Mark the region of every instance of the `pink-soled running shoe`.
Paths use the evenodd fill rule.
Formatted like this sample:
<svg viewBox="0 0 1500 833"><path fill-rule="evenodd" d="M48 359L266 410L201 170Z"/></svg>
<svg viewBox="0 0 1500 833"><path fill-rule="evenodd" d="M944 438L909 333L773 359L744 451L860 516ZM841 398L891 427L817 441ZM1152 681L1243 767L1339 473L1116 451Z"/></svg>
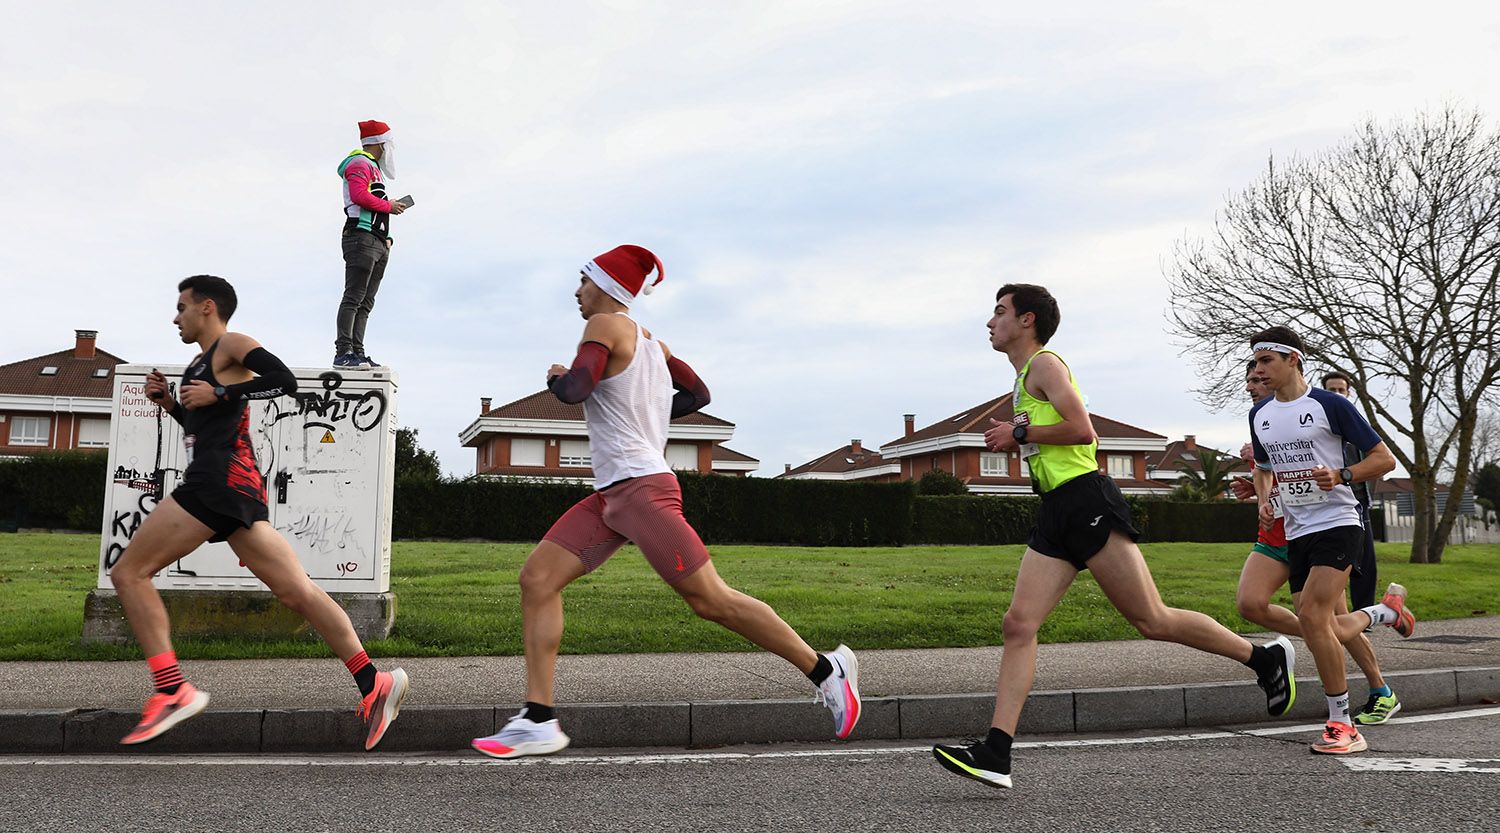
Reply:
<svg viewBox="0 0 1500 833"><path fill-rule="evenodd" d="M858 661L851 649L841 644L835 650L824 655L833 667L833 672L820 684L816 699L832 711L836 739L847 739L860 719L861 707L858 685Z"/></svg>
<svg viewBox="0 0 1500 833"><path fill-rule="evenodd" d="M132 745L152 740L181 723L201 713L209 702L209 695L197 689L190 683L183 682L176 693L154 692L145 703L141 720L136 727L121 740L121 744Z"/></svg>
<svg viewBox="0 0 1500 833"><path fill-rule="evenodd" d="M397 717L408 688L408 677L404 669L396 668L389 672L377 672L375 686L369 694L364 697L355 713L366 721L368 727L365 749L370 751L380 742L390 725Z"/></svg>

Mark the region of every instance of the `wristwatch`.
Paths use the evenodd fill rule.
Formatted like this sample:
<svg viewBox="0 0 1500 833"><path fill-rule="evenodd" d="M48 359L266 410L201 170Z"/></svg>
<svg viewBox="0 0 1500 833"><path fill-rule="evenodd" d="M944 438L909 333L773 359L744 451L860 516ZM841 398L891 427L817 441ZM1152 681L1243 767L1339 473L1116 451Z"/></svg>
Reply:
<svg viewBox="0 0 1500 833"><path fill-rule="evenodd" d="M213 391L216 398L222 401L227 401L227 395L226 388L221 385L214 387Z"/></svg>
<svg viewBox="0 0 1500 833"><path fill-rule="evenodd" d="M1024 425L1016 425L1013 429L1013 437L1019 445L1027 443L1028 426Z"/></svg>
<svg viewBox="0 0 1500 833"><path fill-rule="evenodd" d="M1351 469L1344 467L1339 470L1339 475L1341 483L1347 486L1353 483L1353 477Z"/></svg>

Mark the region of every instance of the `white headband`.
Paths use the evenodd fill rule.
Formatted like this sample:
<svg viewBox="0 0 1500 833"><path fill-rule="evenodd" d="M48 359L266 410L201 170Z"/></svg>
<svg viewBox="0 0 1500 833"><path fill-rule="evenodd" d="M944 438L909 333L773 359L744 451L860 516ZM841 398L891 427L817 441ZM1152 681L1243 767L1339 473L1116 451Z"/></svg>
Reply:
<svg viewBox="0 0 1500 833"><path fill-rule="evenodd" d="M1287 345L1275 342L1258 342L1252 346L1253 351L1269 350L1287 354L1302 355L1302 351Z"/></svg>

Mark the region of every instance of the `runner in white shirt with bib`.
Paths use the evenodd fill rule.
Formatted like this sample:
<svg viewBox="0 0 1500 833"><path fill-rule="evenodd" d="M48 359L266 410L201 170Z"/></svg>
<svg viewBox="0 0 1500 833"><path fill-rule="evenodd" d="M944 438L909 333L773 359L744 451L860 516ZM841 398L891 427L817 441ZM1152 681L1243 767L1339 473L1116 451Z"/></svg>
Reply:
<svg viewBox="0 0 1500 833"><path fill-rule="evenodd" d="M1271 527L1276 513L1271 500L1273 489L1278 490L1287 539L1291 592L1299 594L1297 614L1304 640L1314 656L1328 700L1329 719L1323 736L1311 746L1314 753L1339 754L1364 751L1368 745L1351 721L1343 652L1336 621L1352 568L1360 562L1364 533L1352 484L1378 479L1396 467L1394 457L1363 417L1341 395L1309 388L1303 376L1304 343L1286 327L1272 327L1251 338L1255 361L1275 394L1253 405L1249 418L1257 467L1255 481L1262 526ZM1362 609L1372 624L1386 624L1409 637L1416 621L1405 605L1406 588L1392 583L1382 603ZM1365 452L1367 457L1349 468L1344 466L1343 444L1347 440Z"/></svg>

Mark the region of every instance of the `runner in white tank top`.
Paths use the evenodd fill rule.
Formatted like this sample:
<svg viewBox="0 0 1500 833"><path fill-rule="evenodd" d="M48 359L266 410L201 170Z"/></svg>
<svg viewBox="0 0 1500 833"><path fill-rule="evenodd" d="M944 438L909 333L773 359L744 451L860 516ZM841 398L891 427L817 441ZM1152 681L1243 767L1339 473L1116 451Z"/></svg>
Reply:
<svg viewBox="0 0 1500 833"><path fill-rule="evenodd" d="M602 378L583 402L596 488L602 490L617 482L631 478L671 472L664 455L673 397L672 380L662 346L624 312L615 314L632 323L636 334L633 358L618 375Z"/></svg>
<svg viewBox="0 0 1500 833"><path fill-rule="evenodd" d="M664 456L669 421L700 409L709 402L709 392L689 366L626 314L629 304L663 277L659 259L642 247L621 246L585 264L575 297L587 323L571 368L553 364L548 372L548 388L564 403L584 403L597 491L564 513L529 556L520 574L528 701L498 734L472 741L475 750L499 758L551 754L570 743L553 712L555 663L563 628L562 590L571 582L598 567L627 542L636 543L654 569L701 617L718 623L793 664L818 687L817 697L833 712L835 737L848 738L860 716L857 658L845 645L820 656L766 604L731 588L718 575L701 540L683 516L680 487Z"/></svg>

